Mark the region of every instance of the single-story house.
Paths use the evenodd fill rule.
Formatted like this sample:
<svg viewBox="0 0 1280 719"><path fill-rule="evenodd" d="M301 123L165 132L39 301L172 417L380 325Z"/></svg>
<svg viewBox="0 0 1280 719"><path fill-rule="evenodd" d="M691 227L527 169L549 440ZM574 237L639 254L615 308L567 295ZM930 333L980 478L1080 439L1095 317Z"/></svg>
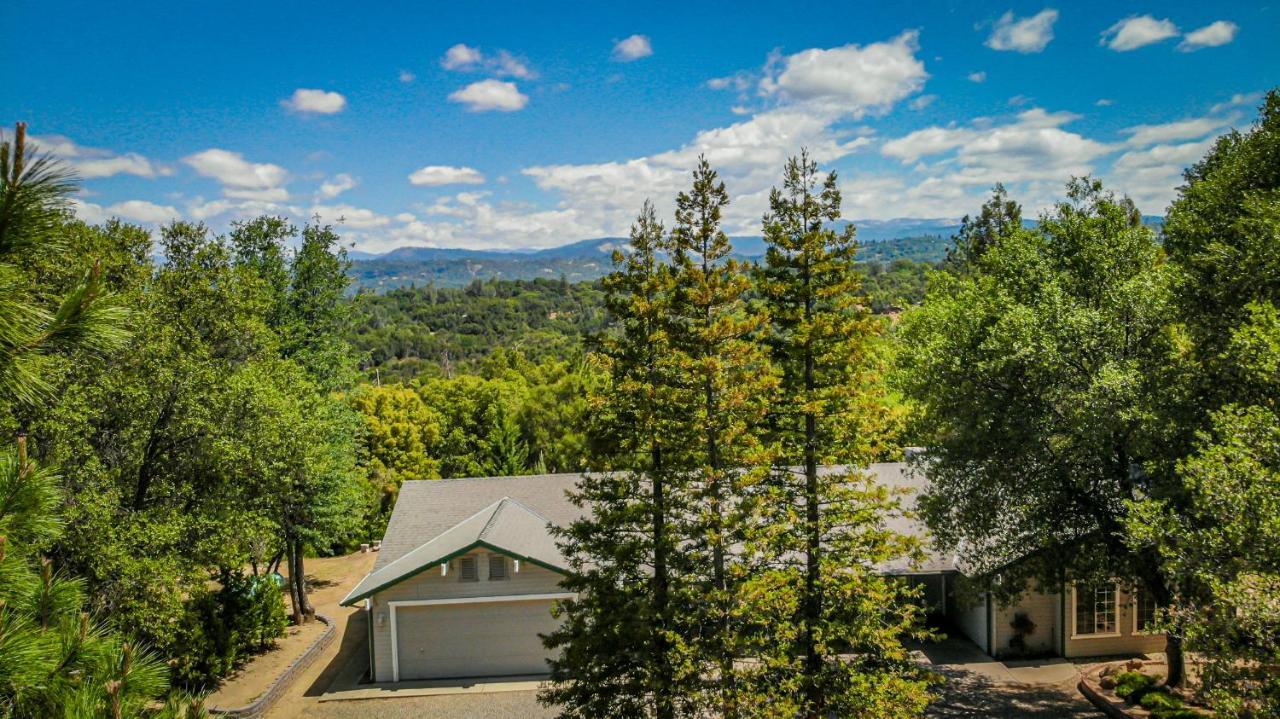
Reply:
<svg viewBox="0 0 1280 719"><path fill-rule="evenodd" d="M403 484L373 570L343 599L344 606L362 603L368 615L370 667L374 682L546 674L548 654L539 637L557 627L551 611L556 601L572 596L559 585L569 568L550 528L567 525L582 514L567 498L579 474L410 481ZM1154 608L1140 596L1117 587L1072 587L1065 593L1027 592L1011 606L1001 607L986 594L976 604L960 602L954 588L962 573L954 558L930 550L920 563L895 562L878 568L920 586L927 608L994 657L1009 654L1017 640L1024 650L1072 657L1157 651L1163 648L1164 636L1143 632ZM915 494L926 487L921 471L906 463L880 463L867 468L880 484ZM901 533L926 536L925 527L913 518L897 516L888 519L889 527ZM1027 634L1027 621L1014 621L1023 614L1036 628ZM844 471L831 466L823 472Z"/></svg>

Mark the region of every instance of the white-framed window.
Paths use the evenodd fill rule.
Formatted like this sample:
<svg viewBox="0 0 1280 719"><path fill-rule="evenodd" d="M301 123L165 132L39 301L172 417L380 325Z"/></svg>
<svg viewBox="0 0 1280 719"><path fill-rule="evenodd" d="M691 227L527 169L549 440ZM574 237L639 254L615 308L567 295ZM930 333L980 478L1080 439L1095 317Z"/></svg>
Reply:
<svg viewBox="0 0 1280 719"><path fill-rule="evenodd" d="M466 582L472 582L479 581L478 570L478 564L476 556L465 556L458 559L459 567L459 581Z"/></svg>
<svg viewBox="0 0 1280 719"><path fill-rule="evenodd" d="M495 580L504 580L508 579L506 556L498 554L489 554L489 570L488 579L492 581Z"/></svg>
<svg viewBox="0 0 1280 719"><path fill-rule="evenodd" d="M1146 634L1159 633L1156 623L1159 608L1153 596L1150 592L1140 588L1135 588L1132 595L1134 610L1134 625L1133 630L1135 634Z"/></svg>
<svg viewBox="0 0 1280 719"><path fill-rule="evenodd" d="M1119 636L1118 616L1119 612L1117 586L1113 583L1103 583L1091 585L1073 585L1074 620L1072 638L1079 638Z"/></svg>

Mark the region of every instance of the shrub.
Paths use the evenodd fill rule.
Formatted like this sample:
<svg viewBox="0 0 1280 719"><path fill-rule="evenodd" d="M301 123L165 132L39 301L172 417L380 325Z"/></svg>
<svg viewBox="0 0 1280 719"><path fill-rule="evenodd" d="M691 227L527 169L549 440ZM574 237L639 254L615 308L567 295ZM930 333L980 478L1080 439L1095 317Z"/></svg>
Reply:
<svg viewBox="0 0 1280 719"><path fill-rule="evenodd" d="M1142 673L1133 671L1128 671L1116 675L1115 680L1116 682L1115 693L1122 698L1128 698L1134 694L1150 687L1155 683L1155 678Z"/></svg>
<svg viewBox="0 0 1280 719"><path fill-rule="evenodd" d="M196 596L190 601L175 643L170 653L173 658L173 678L175 683L189 690L200 691L215 687L219 680L250 656L270 648L284 632L288 622L279 585L268 575L244 575L237 573L228 573L222 577L220 589Z"/></svg>
<svg viewBox="0 0 1280 719"><path fill-rule="evenodd" d="M1152 712L1153 719L1205 719L1204 715L1186 708L1168 708L1164 709L1157 709Z"/></svg>
<svg viewBox="0 0 1280 719"><path fill-rule="evenodd" d="M1146 709L1153 711L1160 709L1176 709L1181 708L1183 704L1181 700L1164 690L1153 690L1143 694L1139 702L1140 706Z"/></svg>

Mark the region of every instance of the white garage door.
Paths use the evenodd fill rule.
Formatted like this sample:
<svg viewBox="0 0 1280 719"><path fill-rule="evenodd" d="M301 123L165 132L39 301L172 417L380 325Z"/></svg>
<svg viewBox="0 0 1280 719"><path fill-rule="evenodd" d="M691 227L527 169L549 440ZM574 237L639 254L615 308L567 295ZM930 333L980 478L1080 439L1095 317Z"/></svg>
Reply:
<svg viewBox="0 0 1280 719"><path fill-rule="evenodd" d="M535 600L397 607L396 620L398 638L397 653L400 680L443 678L484 677L547 674L549 653L537 635L551 633L560 622L551 616L552 600Z"/></svg>

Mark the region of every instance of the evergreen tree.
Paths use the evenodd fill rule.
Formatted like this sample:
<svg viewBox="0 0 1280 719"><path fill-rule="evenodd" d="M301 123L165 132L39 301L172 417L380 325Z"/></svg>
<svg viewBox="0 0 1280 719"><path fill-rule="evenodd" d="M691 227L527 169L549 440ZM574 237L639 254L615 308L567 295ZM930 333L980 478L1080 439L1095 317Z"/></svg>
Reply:
<svg viewBox="0 0 1280 719"><path fill-rule="evenodd" d="M989 200L983 204L978 216L972 217L965 215L958 233L953 239L953 245L947 250L947 264L956 267L962 267L981 258L1005 236L1022 228L1022 216L1020 204L1009 198L1003 184L997 183Z"/></svg>
<svg viewBox="0 0 1280 719"><path fill-rule="evenodd" d="M758 431L776 383L758 335L767 318L749 308L746 299L752 283L742 264L729 258L732 248L721 226L723 209L730 201L723 183L704 157L699 158L691 190L677 195L675 225L666 244L672 263L672 301L666 315L680 391L675 401L687 425L681 436L689 445L687 470L690 474L690 513L681 534L690 540L681 550L704 575L705 596L685 618L691 625L689 632L699 638L695 646L706 666L708 709L729 717L739 714L735 662L742 649L739 592L742 577L751 572L738 548L751 537L752 517L759 508L752 491L769 466L770 456L760 442Z"/></svg>
<svg viewBox="0 0 1280 719"><path fill-rule="evenodd" d="M760 705L764 710L809 717L844 716L915 716L926 703L925 683L907 657L900 640L914 632L918 616L899 586L877 574L873 566L910 552L913 543L884 529L886 513L897 510L894 500L857 470L869 463L873 439L858 429L873 424L863 415L869 408L855 392L870 363L870 344L877 328L861 295L853 227L838 233L828 226L839 219L841 199L834 172L820 179L815 162L805 153L787 162L781 189L773 189L763 228L768 251L757 280L770 316L770 348L781 373L781 387L770 409L770 422L780 449L770 502L774 569L754 581L752 594L768 629L757 653L763 658ZM836 462L851 465L849 469L825 473L819 465Z"/></svg>
<svg viewBox="0 0 1280 719"><path fill-rule="evenodd" d="M603 281L611 326L601 339L599 356L610 379L592 399L594 432L604 471L583 476L572 499L586 514L559 533L562 546L574 569L563 585L579 596L562 604L563 625L546 639L548 647L560 652L552 664L552 681L541 700L560 706L563 716L595 719L604 716L668 718L692 714L699 667L688 660L689 651L676 620L692 594L685 580L689 565L676 534L687 491L685 474L674 469L683 463L684 440L680 437L671 343L666 319L671 299L671 272L657 257L665 238L651 204L647 202L632 229L629 252L614 252L615 271Z"/></svg>

